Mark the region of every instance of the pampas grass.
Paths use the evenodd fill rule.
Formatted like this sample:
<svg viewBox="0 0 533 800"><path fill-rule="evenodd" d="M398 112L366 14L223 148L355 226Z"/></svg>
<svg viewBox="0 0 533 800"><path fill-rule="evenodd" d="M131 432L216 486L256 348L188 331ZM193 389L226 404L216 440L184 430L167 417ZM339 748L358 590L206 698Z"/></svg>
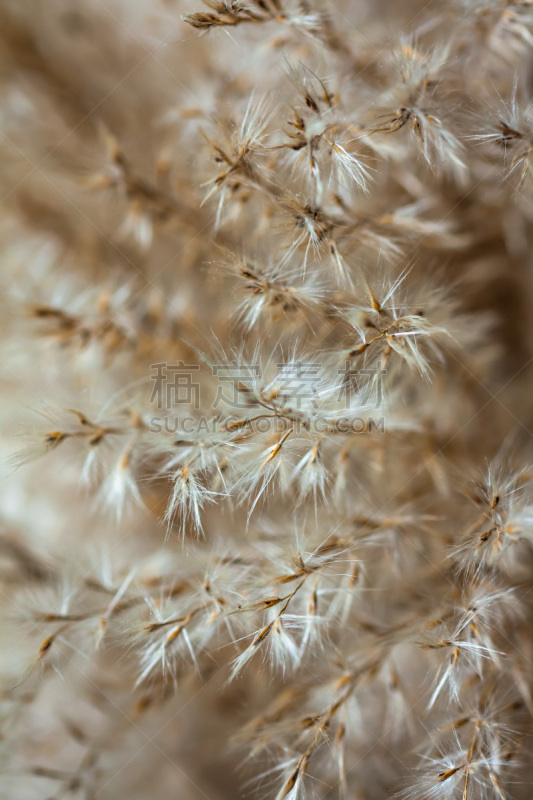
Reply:
<svg viewBox="0 0 533 800"><path fill-rule="evenodd" d="M309 0L129 0L0 0L1 445L3 460L0 531L2 797L26 800L132 798L430 800L529 800L532 788L533 524L531 379L533 358L531 269L533 4L527 0L375 0Z"/></svg>

